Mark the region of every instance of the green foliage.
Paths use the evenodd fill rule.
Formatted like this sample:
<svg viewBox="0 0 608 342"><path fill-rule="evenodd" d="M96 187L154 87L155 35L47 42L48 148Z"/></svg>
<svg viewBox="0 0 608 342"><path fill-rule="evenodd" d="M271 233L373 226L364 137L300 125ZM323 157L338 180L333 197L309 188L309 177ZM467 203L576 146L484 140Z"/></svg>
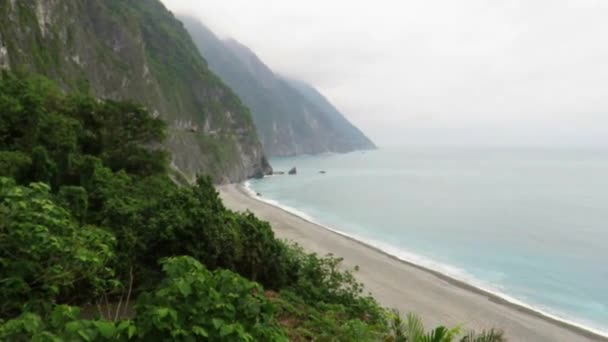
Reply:
<svg viewBox="0 0 608 342"><path fill-rule="evenodd" d="M21 152L13 151L0 151L0 177L6 177L13 178L19 181L24 181L28 179L30 170L32 163L31 158L26 154Z"/></svg>
<svg viewBox="0 0 608 342"><path fill-rule="evenodd" d="M278 294L271 294L271 300L278 308L278 318L282 325L287 331L290 341L307 341L311 340L326 341L375 341L380 340L386 335L386 328L383 323L374 324L361 319L352 317L348 311L348 304L309 303L302 299L298 294L288 290L283 290ZM379 312L383 310L378 308Z"/></svg>
<svg viewBox="0 0 608 342"><path fill-rule="evenodd" d="M352 271L344 269L341 265L341 259L329 255L322 258L314 254L307 254L299 246L285 246L284 254L276 259L278 265L284 265L282 275L288 280L280 287L280 291L277 295L272 297L279 310L279 319L287 329L290 339L296 341L303 341L313 339L323 341L375 341L384 336L387 329L385 318L385 312L374 299L363 294L363 287L354 277Z"/></svg>
<svg viewBox="0 0 608 342"><path fill-rule="evenodd" d="M240 244L241 254L236 267L239 273L245 275L252 280L257 281L271 288L278 289L284 287L292 282L296 279L297 275L295 271L299 268L294 257L291 254L286 245L276 239L270 225L266 222L260 220L251 213L233 214L233 219L241 235Z"/></svg>
<svg viewBox="0 0 608 342"><path fill-rule="evenodd" d="M149 219L142 227L141 235L143 240L142 248L150 249L150 253L142 254L146 264L151 265L155 264L159 258L175 255L190 255L203 262L212 269L222 266L226 267L233 266L235 261L238 257L237 249L238 245L238 233L234 226L230 224L227 216L223 214L225 210L213 188L208 180L199 180L197 187L175 188L168 191L149 211Z"/></svg>
<svg viewBox="0 0 608 342"><path fill-rule="evenodd" d="M81 95L66 96L51 82L43 78L31 76L23 77L4 72L0 81L0 150L14 154L4 154L0 156L0 172L6 176L15 176L16 171L29 177L14 177L24 182L31 181L40 181L50 184L55 188L65 185L81 185L79 174L81 173L79 161L88 156L95 157L101 160L102 164L114 172L123 170L130 174L141 176L166 174L168 166L168 154L159 147L166 135L166 126L162 120L152 118L142 106L131 102L100 101ZM8 163L18 161L19 166L10 168L2 166ZM31 159L30 169L26 173L27 161L23 154Z"/></svg>
<svg viewBox="0 0 608 342"><path fill-rule="evenodd" d="M57 103L62 96L60 90L46 78L34 76L24 78L20 75L3 72L0 76L0 119L0 147L4 149L29 151L34 147L39 135L40 123L42 116L55 110Z"/></svg>
<svg viewBox="0 0 608 342"><path fill-rule="evenodd" d="M154 292L143 294L140 298L136 307L137 313L136 322L140 338L152 341L174 340L191 341L204 339L222 341L288 341L275 319L275 308L263 295L263 291L260 286L226 270L211 272L198 262L190 257L174 257L161 261L166 278Z"/></svg>
<svg viewBox="0 0 608 342"><path fill-rule="evenodd" d="M23 309L43 312L56 300L70 291L76 283L83 285L78 290L80 295L88 293L93 294L107 286L112 277L112 272L107 266L113 255L114 239L112 235L100 229L88 226L82 227L75 223L68 212L54 203L49 193L49 187L40 183L25 187L15 185L10 179L0 178L0 225L0 313L0 317L13 314Z"/></svg>
<svg viewBox="0 0 608 342"><path fill-rule="evenodd" d="M73 186L64 186L59 189L58 198L58 202L60 203L72 213L72 214L81 224L85 222L88 206L88 196L87 192L83 187Z"/></svg>
<svg viewBox="0 0 608 342"><path fill-rule="evenodd" d="M137 254L141 256L141 263L153 267L159 258L177 255L189 255L204 263L209 269L227 268L271 288L277 289L295 280L297 266L287 247L275 238L271 228L268 223L259 220L251 214L234 213L227 210L223 205L209 177L200 177L195 186L168 189L140 215L146 218L140 226L142 230L135 232L138 236Z"/></svg>
<svg viewBox="0 0 608 342"><path fill-rule="evenodd" d="M483 330L480 334L473 331L468 332L465 336L461 338L460 342L503 342L507 340L504 336L504 333L500 330L490 329L488 330Z"/></svg>
<svg viewBox="0 0 608 342"><path fill-rule="evenodd" d="M107 166L114 171L123 170L131 174L143 175L145 176L167 172L167 153L156 146L166 138L166 125L162 120L152 118L145 108L138 104L131 102L124 102L106 101L99 103L86 97L79 96L70 98L66 107L68 114L79 120L84 126L80 134L83 152L100 157Z"/></svg>
<svg viewBox="0 0 608 342"><path fill-rule="evenodd" d="M477 334L473 331L468 332L465 336L458 337L461 333L461 328L457 327L449 329L442 326L437 327L429 332L425 331L423 323L419 316L409 313L404 322L398 311L393 311L390 324L391 334L386 340L390 342L451 342L455 341L466 342L501 342L506 341L504 335L501 331L493 330L483 331L481 334Z"/></svg>
<svg viewBox="0 0 608 342"><path fill-rule="evenodd" d="M168 154L160 147L165 137L165 125L136 103L103 101L81 95L65 95L48 80L5 73L0 79L0 178L0 195L0 339L17 341L196 340L272 341L276 340L369 341L381 339L388 331L385 312L374 299L365 294L351 271L342 267L340 258L310 254L276 239L269 224L248 213L236 213L225 208L210 177L199 177L195 185L176 186L168 176ZM425 332L413 319L404 325L393 319L394 340L408 340L414 330ZM95 305L102 318L97 320L80 319L78 309L64 305ZM428 341L441 340L456 332L439 327L432 332ZM218 159L228 158L231 148L218 149ZM496 332L490 331L479 336L492 339ZM165 27L167 39L172 37L172 27ZM131 315L133 301L137 301L135 316ZM112 0L117 10L125 3ZM477 336L472 334L467 341L476 341ZM181 68L185 65L173 65L168 68ZM220 108L215 100L210 106Z"/></svg>
<svg viewBox="0 0 608 342"><path fill-rule="evenodd" d="M237 147L234 143L234 137L229 135L220 135L214 136L198 135L196 138L201 147L206 151L206 158L208 158L209 162L210 173L217 175L224 175L230 172L230 164L237 162L241 158L240 153Z"/></svg>
<svg viewBox="0 0 608 342"><path fill-rule="evenodd" d="M55 162L50 159L48 154L46 148L40 146L36 146L32 151L32 163L30 173L30 179L33 180L50 184L55 183L54 181L56 177L57 171L57 167Z"/></svg>
<svg viewBox="0 0 608 342"><path fill-rule="evenodd" d="M53 158L64 163L66 162L60 158L68 158L71 153L75 153L77 149L78 132L81 131L80 123L76 120L65 115L54 112L44 112L40 117L37 143L45 147Z"/></svg>
<svg viewBox="0 0 608 342"><path fill-rule="evenodd" d="M352 271L341 268L342 258L337 258L331 255L321 258L314 254L307 254L302 249L295 247L291 250L297 257L299 266L295 281L286 287L298 294L308 303L315 304L340 304L345 306L344 310L349 317L361 319L374 324L384 324L384 313L375 300L370 296L366 296L363 292L363 285L356 280Z"/></svg>
<svg viewBox="0 0 608 342"><path fill-rule="evenodd" d="M80 312L79 308L62 305L55 307L47 319L43 319L38 315L31 313L25 313L15 319L7 321L3 325L0 321L0 339L7 341L59 342L66 341L125 341L132 340L136 333L136 328L133 322L129 320L125 320L120 322L115 322L103 320L83 320L79 318Z"/></svg>

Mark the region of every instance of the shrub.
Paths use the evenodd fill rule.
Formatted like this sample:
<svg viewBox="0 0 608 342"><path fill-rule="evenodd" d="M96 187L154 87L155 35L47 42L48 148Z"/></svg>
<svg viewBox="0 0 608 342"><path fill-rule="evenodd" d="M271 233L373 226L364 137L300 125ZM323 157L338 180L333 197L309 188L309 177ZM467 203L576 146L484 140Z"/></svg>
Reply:
<svg viewBox="0 0 608 342"><path fill-rule="evenodd" d="M12 180L0 177L0 256L0 317L18 314L21 309L29 309L38 312L48 308L58 297L71 291L76 281L87 286L78 289L79 294L93 293L104 288L111 279L112 271L106 266L113 256L114 237L106 231L93 227L77 225L67 211L52 202L47 184L35 183L28 187L17 186Z"/></svg>
<svg viewBox="0 0 608 342"><path fill-rule="evenodd" d="M385 316L384 311L372 297L363 292L364 286L357 281L352 270L344 270L341 264L343 258L337 258L330 254L325 257L320 257L315 254L307 254L298 246L292 247L292 253L296 254L298 259L298 271L296 281L285 288L301 296L304 301L312 305L337 304L343 305L346 312L350 317L360 319L373 324L384 324Z"/></svg>
<svg viewBox="0 0 608 342"><path fill-rule="evenodd" d="M175 340L188 341L201 340L234 341L287 341L286 336L275 320L275 308L263 295L263 291L260 286L226 270L211 272L197 261L189 257L173 257L162 260L162 267L167 277L154 292L142 294L136 307L137 315L135 321L138 328L138 336L150 341Z"/></svg>
<svg viewBox="0 0 608 342"><path fill-rule="evenodd" d="M38 315L31 313L25 313L15 319L8 321L4 323L0 322L0 339L4 341L47 341L51 342L70 341L127 341L133 338L137 330L132 322L128 320L118 322L114 322L102 320L79 320L80 310L75 307L61 305L54 308L54 309L47 319L43 319Z"/></svg>

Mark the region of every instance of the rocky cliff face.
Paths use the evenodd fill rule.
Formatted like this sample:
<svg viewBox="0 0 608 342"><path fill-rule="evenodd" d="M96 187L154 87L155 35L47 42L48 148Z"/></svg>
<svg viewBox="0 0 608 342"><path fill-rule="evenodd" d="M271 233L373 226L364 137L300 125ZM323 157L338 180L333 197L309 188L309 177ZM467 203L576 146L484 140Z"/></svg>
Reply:
<svg viewBox="0 0 608 342"><path fill-rule="evenodd" d="M217 182L237 181L271 171L262 149L249 111L228 87L210 71L182 24L157 0L2 0L0 4L0 67L41 73L55 80L67 91L88 92L100 98L131 99L145 104L154 115L159 115L168 122L170 129L167 146L172 152L174 166L191 179L197 174L211 174Z"/></svg>
<svg viewBox="0 0 608 342"><path fill-rule="evenodd" d="M355 150L375 148L374 144L359 130L355 127L320 94L312 87L301 82L286 80L278 76L259 59L251 50L234 40L221 41L208 29L194 18L180 17L192 36L201 53L209 63L209 67L229 85L252 111L259 135L266 152L273 156L290 156L300 154L313 154L327 152L347 152Z"/></svg>

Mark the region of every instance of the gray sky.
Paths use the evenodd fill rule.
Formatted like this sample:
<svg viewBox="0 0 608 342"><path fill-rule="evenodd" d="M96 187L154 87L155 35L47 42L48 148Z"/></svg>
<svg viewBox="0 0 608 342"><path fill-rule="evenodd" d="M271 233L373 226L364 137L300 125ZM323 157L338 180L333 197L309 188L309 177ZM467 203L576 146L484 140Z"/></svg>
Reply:
<svg viewBox="0 0 608 342"><path fill-rule="evenodd" d="M171 11L195 15L222 37L233 37L249 47L276 72L308 81L320 90L355 124L380 145L593 145L608 146L608 1L604 0L340 0L162 0Z"/></svg>

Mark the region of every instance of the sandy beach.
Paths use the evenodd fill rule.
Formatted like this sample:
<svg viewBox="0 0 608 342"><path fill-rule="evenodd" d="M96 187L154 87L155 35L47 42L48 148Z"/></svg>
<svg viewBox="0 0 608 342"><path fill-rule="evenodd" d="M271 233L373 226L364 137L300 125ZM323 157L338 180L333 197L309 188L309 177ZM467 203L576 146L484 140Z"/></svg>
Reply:
<svg viewBox="0 0 608 342"><path fill-rule="evenodd" d="M299 243L305 250L323 255L330 253L344 258L344 267L360 266L360 271L355 275L383 306L399 309L401 313L414 312L422 316L426 326L431 327L439 324L448 326L461 325L468 329L481 330L485 328L495 327L504 330L509 341L562 341L566 342L587 341L608 341L608 339L577 327L541 315L529 309L512 304L498 297L446 276L400 260L370 246L333 232L274 206L250 197L240 185L227 185L217 188L225 204L231 210L242 211L249 210L262 219L270 222L277 237Z"/></svg>

